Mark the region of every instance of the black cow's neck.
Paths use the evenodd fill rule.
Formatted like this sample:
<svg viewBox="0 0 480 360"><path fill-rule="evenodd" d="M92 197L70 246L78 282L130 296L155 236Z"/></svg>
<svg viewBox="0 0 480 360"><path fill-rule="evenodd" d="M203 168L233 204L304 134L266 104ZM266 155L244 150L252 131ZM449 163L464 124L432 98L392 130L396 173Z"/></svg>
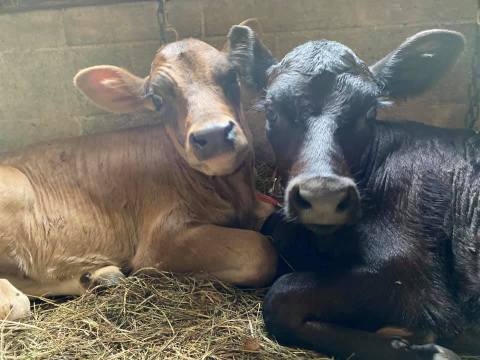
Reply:
<svg viewBox="0 0 480 360"><path fill-rule="evenodd" d="M378 121L373 126L368 143L359 161L352 165L352 173L358 186L362 199L362 208L366 209L365 216L390 217L386 223L394 222L393 217L399 218L399 213L403 225L415 231L418 236L428 237L430 233L440 234L453 243L453 247L457 243L471 242L473 238L479 238L480 218L480 138L470 131L438 128L412 122L388 122Z"/></svg>

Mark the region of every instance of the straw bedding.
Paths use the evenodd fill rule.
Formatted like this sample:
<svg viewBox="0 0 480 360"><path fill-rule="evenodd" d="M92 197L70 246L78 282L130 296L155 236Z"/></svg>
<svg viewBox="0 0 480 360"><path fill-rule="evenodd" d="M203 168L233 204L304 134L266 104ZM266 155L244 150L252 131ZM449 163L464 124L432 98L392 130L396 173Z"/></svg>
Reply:
<svg viewBox="0 0 480 360"><path fill-rule="evenodd" d="M105 290L101 293L90 292L83 296L65 301L44 300L35 304L32 317L24 322L0 322L0 359L175 359L323 359L318 355L302 350L285 348L268 338L264 332L261 313L261 302L264 290L240 290L216 281L175 276L167 273L160 273L154 277L143 275L129 277L119 286Z"/></svg>

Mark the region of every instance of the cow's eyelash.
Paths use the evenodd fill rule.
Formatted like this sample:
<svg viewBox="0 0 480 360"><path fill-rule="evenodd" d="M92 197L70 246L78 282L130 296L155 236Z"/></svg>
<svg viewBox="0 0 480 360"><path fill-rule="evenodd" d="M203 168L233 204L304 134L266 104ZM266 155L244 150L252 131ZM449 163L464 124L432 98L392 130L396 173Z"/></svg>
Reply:
<svg viewBox="0 0 480 360"><path fill-rule="evenodd" d="M163 97L156 94L154 92L152 88L146 88L144 95L141 97L145 100L148 99L152 101L154 105L156 110L160 112L163 107L164 103L164 101Z"/></svg>

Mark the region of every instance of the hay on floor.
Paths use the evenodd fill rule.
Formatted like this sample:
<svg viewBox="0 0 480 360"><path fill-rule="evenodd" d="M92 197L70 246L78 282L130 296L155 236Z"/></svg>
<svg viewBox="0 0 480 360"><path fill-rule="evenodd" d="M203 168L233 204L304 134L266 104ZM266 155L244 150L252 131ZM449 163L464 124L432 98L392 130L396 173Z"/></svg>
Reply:
<svg viewBox="0 0 480 360"><path fill-rule="evenodd" d="M260 193L268 194L273 184L274 166L265 162L257 161L255 166L256 174L256 188Z"/></svg>
<svg viewBox="0 0 480 360"><path fill-rule="evenodd" d="M159 276L151 277L144 275L128 278L123 284L99 294L92 293L67 301L47 301L35 305L32 318L18 323L5 321L0 323L0 359L219 359L323 359L319 355L306 351L282 347L267 337L263 329L261 310L262 291L241 290L213 281L175 276L160 272Z"/></svg>

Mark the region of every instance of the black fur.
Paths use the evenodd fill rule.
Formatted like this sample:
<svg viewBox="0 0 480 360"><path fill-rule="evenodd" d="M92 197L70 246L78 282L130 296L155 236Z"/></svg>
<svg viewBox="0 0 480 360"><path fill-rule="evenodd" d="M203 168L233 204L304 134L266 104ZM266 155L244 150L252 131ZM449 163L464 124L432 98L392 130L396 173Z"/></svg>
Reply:
<svg viewBox="0 0 480 360"><path fill-rule="evenodd" d="M480 321L480 259L479 254L480 200L480 137L471 131L442 129L411 122L386 122L377 120L372 115L385 97L416 95L427 88L452 64L463 47L463 36L446 31L431 31L418 34L370 69L349 49L339 43L324 41L310 42L297 48L268 70L269 79L265 102L268 122L267 133L274 149L280 171L290 180L332 172L354 180L361 198L362 218L353 226L345 225L330 235L315 235L294 222L296 218L290 210L275 215L277 224L264 231L273 235L278 250L297 272L284 275L273 286L265 299L264 313L267 329L283 343L307 347L344 358L352 354L365 359L434 359L443 349L435 345L413 346L409 341L421 343L432 340L412 337L399 343L372 333L384 327L406 328L414 334L434 334L438 341L455 347L455 340L476 327ZM458 348L459 351L480 352L479 343L471 348ZM456 359L456 354L446 351L446 359ZM420 80L414 77L418 71Z"/></svg>

